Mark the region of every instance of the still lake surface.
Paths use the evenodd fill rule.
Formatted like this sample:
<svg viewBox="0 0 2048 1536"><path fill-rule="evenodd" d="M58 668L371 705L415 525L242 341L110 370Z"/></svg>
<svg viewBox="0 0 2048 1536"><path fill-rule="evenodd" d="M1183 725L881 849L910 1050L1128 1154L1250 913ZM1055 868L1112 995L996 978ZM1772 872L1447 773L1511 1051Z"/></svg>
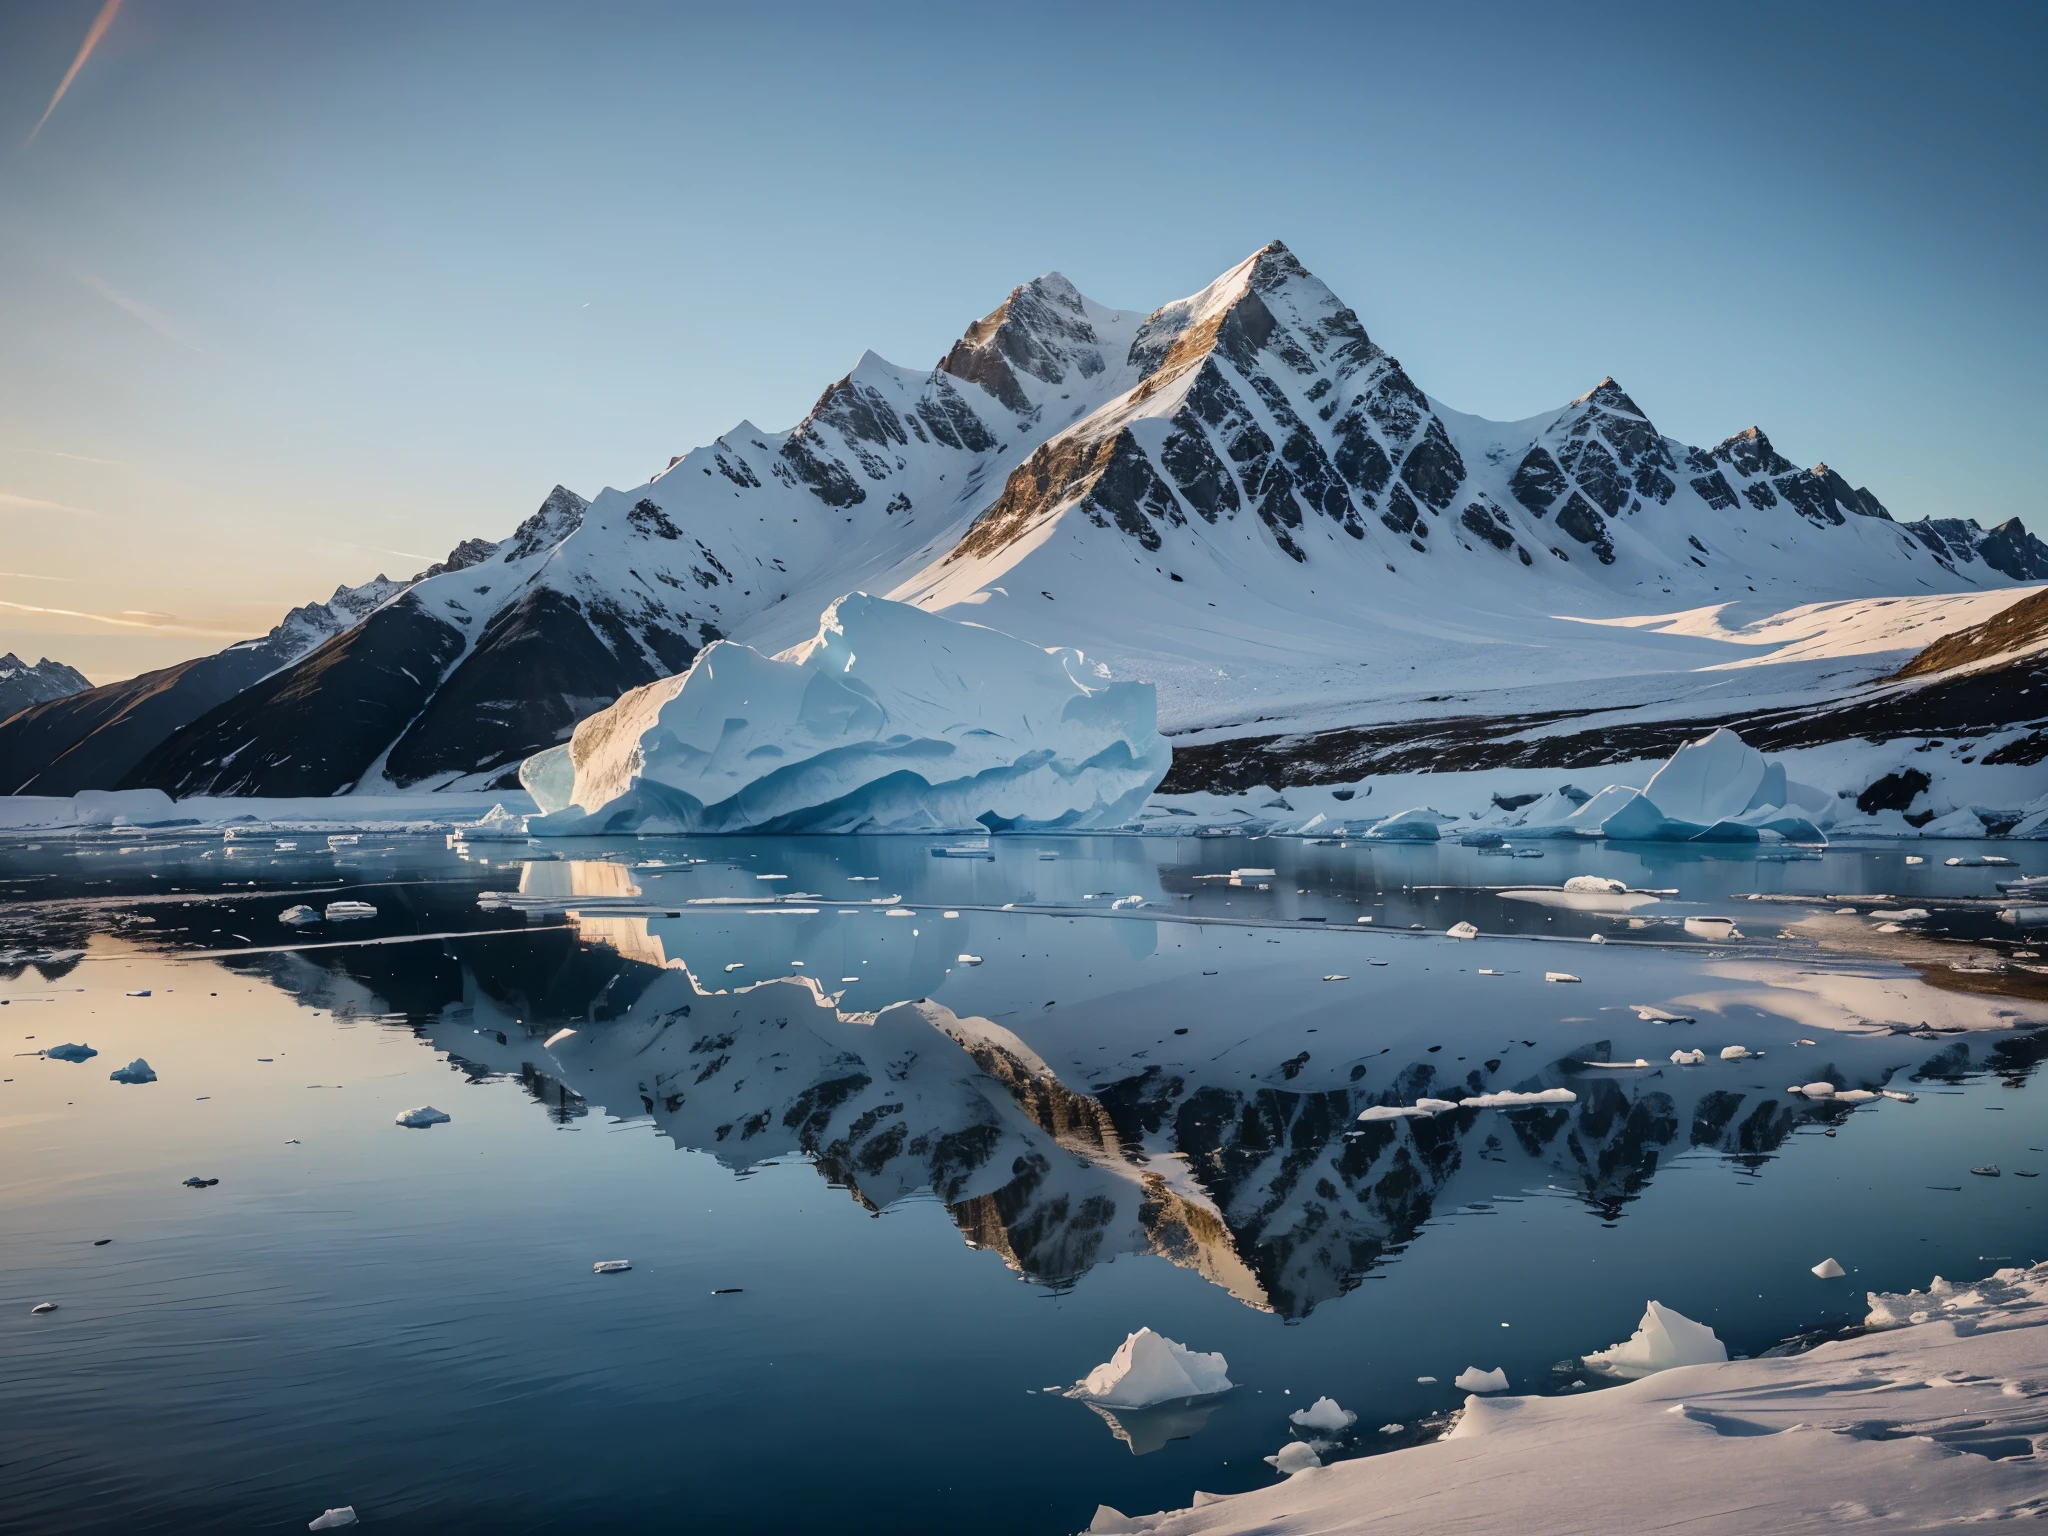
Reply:
<svg viewBox="0 0 2048 1536"><path fill-rule="evenodd" d="M2035 972L1979 973L1995 921L1943 913L1961 972L1823 953L1779 929L1846 896L1981 897L2018 871L1943 866L1965 843L1759 859L1756 850L1558 847L1529 862L1443 845L1322 846L1273 838L996 838L989 858L932 858L938 838L687 839L444 847L441 837L201 834L0 844L0 1532L293 1530L334 1504L392 1531L1076 1532L1102 1502L1136 1513L1267 1484L1292 1411L1327 1393L1360 1417L1340 1456L1409 1444L1463 1397L1449 1383L1465 1366L1504 1367L1515 1390L1573 1390L1575 1357L1626 1338L1651 1297L1712 1325L1736 1354L1860 1318L1865 1289L1899 1290L2041 1258L2044 1098L2035 1083L2048 1032L1846 1034L1820 1026L1843 980L1935 1004L2044 996ZM1057 1394L1143 1325L1227 1358L1236 1390L1206 1406L1113 1419ZM1435 1094L1565 1086L1576 1104L1357 1125L1361 1108ZM1603 912L1502 897L1497 887L1591 872L1669 893ZM1787 1093L1813 1079L1917 1095L1851 1107ZM287 928L286 906L370 902L375 918ZM1734 916L1743 937L1707 944L1681 926L1692 915ZM139 1055L159 1080L129 1087L106 1075ZM430 1103L452 1120L410 1131L393 1117ZM79 1064L37 1054L66 1041L99 1053ZM1833 1255L1851 1272L1829 1283L1808 1268Z"/></svg>

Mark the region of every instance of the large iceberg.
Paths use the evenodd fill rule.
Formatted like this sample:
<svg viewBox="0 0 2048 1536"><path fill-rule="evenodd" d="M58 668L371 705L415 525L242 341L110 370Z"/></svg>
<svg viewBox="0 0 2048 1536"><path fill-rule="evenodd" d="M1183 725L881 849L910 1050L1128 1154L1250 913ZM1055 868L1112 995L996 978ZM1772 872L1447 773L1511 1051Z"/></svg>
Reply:
<svg viewBox="0 0 2048 1536"><path fill-rule="evenodd" d="M1789 780L1782 762L1768 759L1725 726L1696 741L1684 743L1641 789L1611 784L1574 807L1565 790L1543 798L1513 818L1487 822L1520 838L1598 837L1619 840L1756 842L1768 834L1799 842L1825 842L1824 828L1835 820L1835 800L1826 791Z"/></svg>
<svg viewBox="0 0 2048 1536"><path fill-rule="evenodd" d="M1221 1352L1195 1352L1145 1326L1127 1336L1109 1361L1095 1367L1068 1392L1068 1396L1110 1407L1142 1408L1172 1401L1227 1392L1234 1387L1227 1374L1227 1362Z"/></svg>
<svg viewBox="0 0 2048 1536"><path fill-rule="evenodd" d="M998 631L933 615L911 606L855 592L827 608L815 638L774 658L725 640L706 647L686 672L639 688L579 724L570 742L525 760L519 778L546 814L529 820L528 835L882 832L1103 828L1131 822L1170 766L1170 747L1158 733L1153 685L1111 681L1076 650L1045 650Z"/></svg>

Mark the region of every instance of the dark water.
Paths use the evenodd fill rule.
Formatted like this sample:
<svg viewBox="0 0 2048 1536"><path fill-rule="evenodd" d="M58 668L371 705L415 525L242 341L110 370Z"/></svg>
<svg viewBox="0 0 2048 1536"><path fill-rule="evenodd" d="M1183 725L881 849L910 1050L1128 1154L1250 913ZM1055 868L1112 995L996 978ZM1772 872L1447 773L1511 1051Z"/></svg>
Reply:
<svg viewBox="0 0 2048 1536"><path fill-rule="evenodd" d="M1266 1483L1291 1410L1327 1393L1360 1415L1347 1455L1407 1443L1460 1399L1451 1376L1501 1365L1518 1391L1568 1388L1557 1363L1625 1338L1651 1296L1712 1325L1738 1354L1862 1315L1861 1295L2038 1258L2045 1119L2032 1081L2048 1032L1942 1032L1973 1008L2048 1014L1986 907L1936 910L1962 971L1825 953L1780 928L1843 903L1747 901L1748 895L1979 897L2016 871L1946 868L1941 845L1798 860L1578 848L1523 862L1447 847L1325 847L1269 839L997 839L992 860L931 858L922 839L747 839L580 845L538 865L522 845L365 837L339 849L286 833L297 849L188 836L0 849L0 1361L0 1531L292 1529L337 1503L390 1530L1077 1531L1100 1501L1136 1512ZM1228 1358L1237 1389L1203 1411L1105 1418L1056 1394L1142 1324ZM1576 1104L1357 1127L1367 1104L1559 1085ZM1492 886L1592 872L1681 894L1603 913L1502 898ZM276 914L348 895L378 906L374 920L291 930ZM1918 1095L1856 1108L1787 1093L1812 1079ZM1847 997L1927 1030L1829 1030ZM1744 937L1709 946L1681 927L1691 915L1734 916ZM431 1102L454 1118L425 1132L394 1126L397 1112ZM106 1072L140 1054L160 1081L123 1087ZM80 1065L33 1054L65 1040L100 1052ZM1695 1015L1697 1024L1645 1022L1632 1004ZM1852 1273L1827 1283L1807 1271L1832 1254ZM1498 938L1443 938L1462 919Z"/></svg>

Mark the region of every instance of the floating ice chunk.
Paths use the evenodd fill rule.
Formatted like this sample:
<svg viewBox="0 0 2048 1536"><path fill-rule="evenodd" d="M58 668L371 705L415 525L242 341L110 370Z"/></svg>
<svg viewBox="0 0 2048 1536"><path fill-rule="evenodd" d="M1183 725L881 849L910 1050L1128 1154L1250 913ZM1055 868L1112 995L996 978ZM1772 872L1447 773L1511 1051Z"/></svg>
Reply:
<svg viewBox="0 0 2048 1536"><path fill-rule="evenodd" d="M49 1059L68 1062L82 1062L98 1055L97 1050L85 1044L67 1042L47 1049L43 1054Z"/></svg>
<svg viewBox="0 0 2048 1536"><path fill-rule="evenodd" d="M1673 1013L1658 1007L1646 1005L1630 1005L1632 1009L1642 1021L1674 1024L1679 1023L1696 1023L1695 1017Z"/></svg>
<svg viewBox="0 0 2048 1536"><path fill-rule="evenodd" d="M148 988L128 991L124 995L131 997L137 997L146 998L152 996L152 990Z"/></svg>
<svg viewBox="0 0 2048 1536"><path fill-rule="evenodd" d="M1364 915L1356 918L1356 924L1370 924L1375 920L1369 915Z"/></svg>
<svg viewBox="0 0 2048 1536"><path fill-rule="evenodd" d="M46 1314L59 1310L58 1304L45 1301L32 1306L30 1310L32 1315Z"/></svg>
<svg viewBox="0 0 2048 1536"><path fill-rule="evenodd" d="M1630 1340L1584 1356L1587 1367L1606 1374L1633 1379L1676 1367L1723 1362L1728 1358L1726 1347L1711 1329L1652 1299Z"/></svg>
<svg viewBox="0 0 2048 1536"><path fill-rule="evenodd" d="M329 1509L308 1523L308 1530L328 1530L350 1527L358 1524L359 1520L352 1506L343 1506Z"/></svg>
<svg viewBox="0 0 2048 1536"><path fill-rule="evenodd" d="M377 915L377 908L371 904L350 899L328 903L325 908L325 916L328 921L340 921L373 918Z"/></svg>
<svg viewBox="0 0 2048 1536"><path fill-rule="evenodd" d="M1232 1388L1223 1354L1196 1352L1145 1327L1127 1336L1110 1360L1090 1371L1067 1395L1111 1407L1141 1408L1168 1401L1223 1392Z"/></svg>
<svg viewBox="0 0 2048 1536"><path fill-rule="evenodd" d="M572 1028L565 1027L554 1032L543 1041L542 1049L551 1051L560 1045L576 1036L577 1031Z"/></svg>
<svg viewBox="0 0 2048 1536"><path fill-rule="evenodd" d="M976 955L963 953L957 956L957 964L969 966L977 966L983 963L983 958Z"/></svg>
<svg viewBox="0 0 2048 1536"><path fill-rule="evenodd" d="M1817 1277L1825 1280L1844 1277L1846 1271L1832 1256L1811 1267L1811 1272Z"/></svg>
<svg viewBox="0 0 2048 1536"><path fill-rule="evenodd" d="M1595 933L1590 938L1589 942L1598 945L1604 945L1609 941L1604 934Z"/></svg>
<svg viewBox="0 0 2048 1536"><path fill-rule="evenodd" d="M1077 651L1044 649L995 630L855 592L827 607L814 638L775 659L727 640L704 647L687 672L636 689L582 722L571 741L526 760L520 778L545 812L527 823L531 834L960 831L1109 827L1131 823L1170 765L1171 748L1157 730L1155 690L1150 683L1106 682Z"/></svg>
<svg viewBox="0 0 2048 1536"><path fill-rule="evenodd" d="M1526 859L1540 859L1546 856L1544 850L1533 848L1516 848L1513 850L1515 858Z"/></svg>
<svg viewBox="0 0 2048 1536"><path fill-rule="evenodd" d="M1476 939L1479 935L1479 930L1470 921L1460 921L1447 930L1447 936L1461 940Z"/></svg>
<svg viewBox="0 0 2048 1536"><path fill-rule="evenodd" d="M1638 1058L1632 1061L1599 1062L1587 1061L1581 1064L1587 1068L1627 1070L1647 1067L1651 1064L1645 1058Z"/></svg>
<svg viewBox="0 0 2048 1536"><path fill-rule="evenodd" d="M287 925L300 926L322 921L320 912L311 906L303 904L294 904L279 914L279 921Z"/></svg>
<svg viewBox="0 0 2048 1536"><path fill-rule="evenodd" d="M1432 1385L1437 1384L1438 1378L1426 1375L1417 1377L1417 1384L1426 1385Z"/></svg>
<svg viewBox="0 0 2048 1536"><path fill-rule="evenodd" d="M1925 919L1930 916L1929 909L1917 908L1874 909L1867 914L1870 918L1896 923L1901 923Z"/></svg>
<svg viewBox="0 0 2048 1536"><path fill-rule="evenodd" d="M605 1274L625 1272L630 1270L632 1266L630 1260L617 1259L594 1262L593 1267L593 1274Z"/></svg>
<svg viewBox="0 0 2048 1536"><path fill-rule="evenodd" d="M1797 1086L1794 1090L1811 1098L1832 1098L1836 1091L1836 1085L1826 1081L1816 1081Z"/></svg>
<svg viewBox="0 0 2048 1536"><path fill-rule="evenodd" d="M1546 971L1544 980L1548 983L1566 983L1575 984L1580 982L1581 978L1573 974L1559 971Z"/></svg>
<svg viewBox="0 0 2048 1536"><path fill-rule="evenodd" d="M1458 1102L1457 1108L1492 1108L1501 1109L1530 1106L1575 1103L1578 1095L1572 1090L1563 1087L1523 1092L1506 1090L1470 1096ZM1442 1102L1425 1100L1417 1102Z"/></svg>
<svg viewBox="0 0 2048 1536"><path fill-rule="evenodd" d="M157 1081L157 1075L144 1058L138 1057L126 1066L115 1070L108 1075L111 1081L127 1084L144 1084Z"/></svg>
<svg viewBox="0 0 2048 1536"><path fill-rule="evenodd" d="M428 1105L415 1108L401 1113L395 1117L395 1123L400 1126L410 1128L426 1128L439 1123L448 1123L451 1119L450 1115L432 1106Z"/></svg>
<svg viewBox="0 0 2048 1536"><path fill-rule="evenodd" d="M1263 1458L1283 1475L1292 1476L1322 1466L1320 1458L1311 1446L1302 1441L1289 1441L1275 1455Z"/></svg>
<svg viewBox="0 0 2048 1536"><path fill-rule="evenodd" d="M1724 1061L1737 1061L1749 1059L1754 1055L1746 1046L1734 1045L1723 1048L1720 1052L1720 1058Z"/></svg>
<svg viewBox="0 0 2048 1536"><path fill-rule="evenodd" d="M1915 855L1907 855L1904 861L1907 865L1918 865L1926 863L1924 857Z"/></svg>
<svg viewBox="0 0 2048 1536"><path fill-rule="evenodd" d="M730 973L744 967L745 962L732 962L724 965L724 972Z"/></svg>
<svg viewBox="0 0 2048 1536"><path fill-rule="evenodd" d="M1876 1093L1869 1090L1853 1089L1840 1091L1834 1095L1836 1102L1853 1103L1861 1103L1874 1101L1880 1096Z"/></svg>
<svg viewBox="0 0 2048 1536"><path fill-rule="evenodd" d="M1397 1434L1405 1431L1405 1425L1400 1423L1389 1423L1379 1426L1379 1432L1383 1435Z"/></svg>
<svg viewBox="0 0 2048 1536"><path fill-rule="evenodd" d="M1580 875L1567 878L1562 889L1568 892L1606 894L1625 894L1628 886L1622 881L1590 875Z"/></svg>
<svg viewBox="0 0 2048 1536"><path fill-rule="evenodd" d="M1912 1093L1887 1089L1879 1091L1884 1098L1903 1103L1917 1103L1917 1095Z"/></svg>
<svg viewBox="0 0 2048 1536"><path fill-rule="evenodd" d="M1716 941L1743 937L1731 919L1720 917L1686 917L1683 925L1685 933L1695 937Z"/></svg>
<svg viewBox="0 0 2048 1536"><path fill-rule="evenodd" d="M1490 1370L1482 1370L1473 1366L1469 1366L1454 1379L1454 1385L1465 1392L1486 1393L1506 1391L1509 1385L1504 1369L1497 1367Z"/></svg>
<svg viewBox="0 0 2048 1536"><path fill-rule="evenodd" d="M1702 1049L1687 1050L1679 1049L1672 1052L1669 1059L1675 1065L1694 1065L1703 1064L1707 1059L1706 1052Z"/></svg>
<svg viewBox="0 0 2048 1536"><path fill-rule="evenodd" d="M1111 910L1132 909L1142 907L1146 904L1143 897L1134 894L1120 899L1113 900L1111 904Z"/></svg>
<svg viewBox="0 0 2048 1536"><path fill-rule="evenodd" d="M1290 1422L1301 1428L1335 1433L1345 1429L1357 1421L1357 1413L1342 1408L1329 1396L1321 1396L1309 1408L1297 1410L1290 1414Z"/></svg>
<svg viewBox="0 0 2048 1536"><path fill-rule="evenodd" d="M1969 1171L1974 1175L1988 1177L2002 1177L2002 1172L1999 1166L1994 1164L1988 1164L1980 1166L1972 1167Z"/></svg>
<svg viewBox="0 0 2048 1536"><path fill-rule="evenodd" d="M1360 835L1366 840L1418 841L1440 841L1440 827L1457 819L1427 807L1414 807L1378 821Z"/></svg>

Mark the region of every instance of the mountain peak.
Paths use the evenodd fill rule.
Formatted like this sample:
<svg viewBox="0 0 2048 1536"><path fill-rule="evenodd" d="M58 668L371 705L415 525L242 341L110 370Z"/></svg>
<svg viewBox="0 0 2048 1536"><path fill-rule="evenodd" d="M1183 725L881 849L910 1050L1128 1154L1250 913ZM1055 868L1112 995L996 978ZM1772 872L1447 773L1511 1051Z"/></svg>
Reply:
<svg viewBox="0 0 2048 1536"><path fill-rule="evenodd" d="M1645 414L1611 375L1604 377L1592 390L1570 402L1574 406L1592 404L1608 410L1619 411L1647 419Z"/></svg>
<svg viewBox="0 0 2048 1536"><path fill-rule="evenodd" d="M1001 306L970 326L938 365L938 369L983 388L1016 414L1028 414L1035 406L1018 374L1055 388L1076 374L1087 379L1103 372L1109 367L1100 350L1098 336L1088 317L1086 300L1062 274L1050 272L1014 289Z"/></svg>

